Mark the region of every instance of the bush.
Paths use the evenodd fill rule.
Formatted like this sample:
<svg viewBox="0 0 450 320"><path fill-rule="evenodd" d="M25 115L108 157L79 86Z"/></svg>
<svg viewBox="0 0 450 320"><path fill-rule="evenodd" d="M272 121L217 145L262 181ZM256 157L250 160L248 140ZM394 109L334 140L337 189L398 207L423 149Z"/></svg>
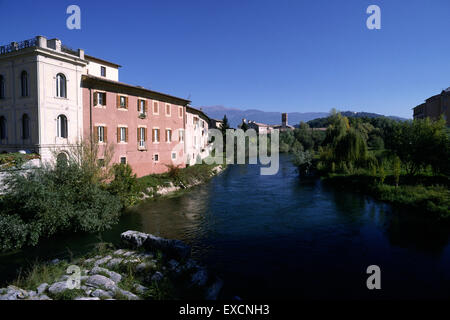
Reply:
<svg viewBox="0 0 450 320"><path fill-rule="evenodd" d="M125 207L130 205L134 203L136 198L137 190L137 181L136 174L133 174L131 167L127 164L115 164L112 168L114 177L107 189L110 193L119 197L123 206Z"/></svg>
<svg viewBox="0 0 450 320"><path fill-rule="evenodd" d="M63 166L46 166L25 174L13 173L6 179L9 186L7 193L0 200L0 206L2 210L2 251L19 248L25 245L36 245L40 237L46 237L66 231L98 232L110 228L113 224L117 223L121 208L121 204L119 199L102 188L100 184L92 181L92 176L81 165L70 162Z"/></svg>

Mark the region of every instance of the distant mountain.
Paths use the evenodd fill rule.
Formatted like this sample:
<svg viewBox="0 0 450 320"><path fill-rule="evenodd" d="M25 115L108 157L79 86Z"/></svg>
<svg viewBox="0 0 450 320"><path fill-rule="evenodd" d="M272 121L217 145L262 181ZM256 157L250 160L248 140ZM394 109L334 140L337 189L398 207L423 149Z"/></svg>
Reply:
<svg viewBox="0 0 450 320"><path fill-rule="evenodd" d="M222 106L203 106L201 107L197 107L207 114L211 118L218 119L222 119L225 114L226 114L231 126L235 128L242 122L242 119L252 120L258 122L269 124L281 124L281 112L267 112L255 109L244 110L235 108L229 108ZM303 113L297 112L290 112L288 115L288 124L296 126L301 122L307 122L314 119L321 118L329 117L329 112L307 112ZM349 117L370 117L368 118L384 117L383 115L365 112L360 112L346 111L340 113L343 115ZM394 116L388 116L388 118L401 121L408 119L406 119Z"/></svg>
<svg viewBox="0 0 450 320"><path fill-rule="evenodd" d="M281 112L267 112L255 109L244 110L233 108L227 108L223 106L205 106L201 107L197 107L207 114L211 118L218 119L222 119L226 113L230 126L236 128L241 123L243 118L263 123L276 125L277 124L281 124ZM288 123L291 125L298 125L301 121L306 122L310 120L323 117L326 117L330 114L326 112L308 112L306 113L292 112L288 114Z"/></svg>

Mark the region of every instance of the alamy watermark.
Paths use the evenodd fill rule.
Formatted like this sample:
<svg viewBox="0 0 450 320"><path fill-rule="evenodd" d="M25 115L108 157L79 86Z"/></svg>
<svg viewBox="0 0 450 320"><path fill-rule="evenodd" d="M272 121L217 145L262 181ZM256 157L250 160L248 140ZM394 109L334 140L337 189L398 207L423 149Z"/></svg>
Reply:
<svg viewBox="0 0 450 320"><path fill-rule="evenodd" d="M208 130L209 152L205 159L197 158L195 163L200 163L203 161L208 164L223 164L224 160L228 164L257 164L258 160L261 165L260 172L261 175L275 175L279 169L279 129L272 130L269 134L265 133L258 133L253 129L248 129L245 131L241 129L226 129L225 138L221 130L212 128ZM171 152L178 152L184 148L184 142L179 142ZM172 160L174 165L183 165L182 157Z"/></svg>
<svg viewBox="0 0 450 320"><path fill-rule="evenodd" d="M377 5L371 5L367 8L366 13L371 15L366 19L366 25L369 30L380 30L381 28L381 10L379 6Z"/></svg>
<svg viewBox="0 0 450 320"><path fill-rule="evenodd" d="M81 10L79 6L77 5L71 5L67 7L66 12L66 13L71 15L66 19L66 25L69 30L71 30L75 29L80 30L81 28Z"/></svg>

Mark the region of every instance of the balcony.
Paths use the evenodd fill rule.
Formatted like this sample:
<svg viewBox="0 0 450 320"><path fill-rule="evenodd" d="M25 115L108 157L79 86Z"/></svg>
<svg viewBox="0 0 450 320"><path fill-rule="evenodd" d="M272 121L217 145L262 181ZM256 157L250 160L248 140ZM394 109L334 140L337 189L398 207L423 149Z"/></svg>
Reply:
<svg viewBox="0 0 450 320"><path fill-rule="evenodd" d="M18 51L29 47L33 47L37 46L37 42L35 37L31 39L26 40L19 42L12 42L12 43L8 45L0 46L0 55L9 53L14 51Z"/></svg>
<svg viewBox="0 0 450 320"><path fill-rule="evenodd" d="M146 113L140 112L138 116L138 118L142 119L146 119L147 115Z"/></svg>
<svg viewBox="0 0 450 320"><path fill-rule="evenodd" d="M147 150L146 146L146 142L142 140L138 141L138 150L143 151Z"/></svg>

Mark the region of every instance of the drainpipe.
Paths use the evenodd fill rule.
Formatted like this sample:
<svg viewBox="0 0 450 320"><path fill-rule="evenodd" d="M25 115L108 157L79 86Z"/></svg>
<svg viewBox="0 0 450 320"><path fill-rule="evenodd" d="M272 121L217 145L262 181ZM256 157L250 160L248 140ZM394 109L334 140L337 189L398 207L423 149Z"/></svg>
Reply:
<svg viewBox="0 0 450 320"><path fill-rule="evenodd" d="M90 98L89 96L89 107L90 125L90 144L91 150L92 152L93 144L93 136L92 119L92 97L91 86L89 89Z"/></svg>

